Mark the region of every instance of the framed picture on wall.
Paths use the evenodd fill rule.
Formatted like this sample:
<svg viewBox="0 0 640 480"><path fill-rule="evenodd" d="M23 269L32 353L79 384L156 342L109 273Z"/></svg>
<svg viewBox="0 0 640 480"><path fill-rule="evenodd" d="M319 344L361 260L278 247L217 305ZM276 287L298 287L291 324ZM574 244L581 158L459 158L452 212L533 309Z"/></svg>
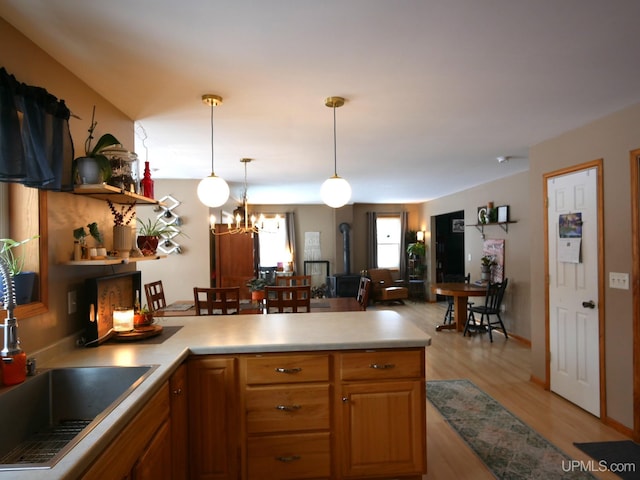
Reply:
<svg viewBox="0 0 640 480"><path fill-rule="evenodd" d="M498 213L497 214L497 221L500 222L508 222L509 220L509 207L505 205L503 206L498 206L497 209Z"/></svg>
<svg viewBox="0 0 640 480"><path fill-rule="evenodd" d="M452 232L455 233L463 233L464 231L464 219L452 219Z"/></svg>

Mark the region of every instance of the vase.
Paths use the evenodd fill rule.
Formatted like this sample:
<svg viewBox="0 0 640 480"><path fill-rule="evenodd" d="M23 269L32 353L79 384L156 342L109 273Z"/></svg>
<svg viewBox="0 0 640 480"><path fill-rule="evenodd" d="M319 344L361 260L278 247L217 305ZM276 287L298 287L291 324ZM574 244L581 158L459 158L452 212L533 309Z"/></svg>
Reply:
<svg viewBox="0 0 640 480"><path fill-rule="evenodd" d="M156 236L137 236L137 246L142 252L144 256L152 255L156 253L157 247L160 239Z"/></svg>
<svg viewBox="0 0 640 480"><path fill-rule="evenodd" d="M16 305L21 305L31 303L33 299L34 288L36 284L36 272L22 272L13 276L14 296L15 294ZM0 281L0 301L4 302L4 292L3 283Z"/></svg>
<svg viewBox="0 0 640 480"><path fill-rule="evenodd" d="M481 265L481 280L485 281L490 279L491 275L491 266L485 265Z"/></svg>
<svg viewBox="0 0 640 480"><path fill-rule="evenodd" d="M252 291L251 294L252 301L257 302L264 300L265 296L265 291L263 290L255 290L257 291Z"/></svg>
<svg viewBox="0 0 640 480"><path fill-rule="evenodd" d="M127 225L117 225L113 227L113 249L119 252L129 252L132 248L132 235L133 231L131 227Z"/></svg>
<svg viewBox="0 0 640 480"><path fill-rule="evenodd" d="M99 163L95 158L89 157L81 157L76 159L77 175L75 182L77 184L98 184L103 182L103 175Z"/></svg>

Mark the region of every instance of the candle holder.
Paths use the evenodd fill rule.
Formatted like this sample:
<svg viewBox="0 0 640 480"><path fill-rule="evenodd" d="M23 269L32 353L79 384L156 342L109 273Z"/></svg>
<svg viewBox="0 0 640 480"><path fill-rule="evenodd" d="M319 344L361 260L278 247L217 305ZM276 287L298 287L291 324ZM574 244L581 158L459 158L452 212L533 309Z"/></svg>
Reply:
<svg viewBox="0 0 640 480"><path fill-rule="evenodd" d="M113 312L113 328L115 332L131 332L134 328L134 312L133 308L127 307L116 307Z"/></svg>

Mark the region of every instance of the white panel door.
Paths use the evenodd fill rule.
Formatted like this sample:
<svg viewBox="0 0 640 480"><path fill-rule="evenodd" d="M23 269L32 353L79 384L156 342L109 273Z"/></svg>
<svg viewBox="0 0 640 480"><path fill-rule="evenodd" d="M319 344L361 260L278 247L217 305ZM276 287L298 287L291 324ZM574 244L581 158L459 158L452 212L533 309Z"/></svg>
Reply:
<svg viewBox="0 0 640 480"><path fill-rule="evenodd" d="M592 168L565 175L549 178L547 182L548 201L549 289L550 379L551 390L598 417L600 416L600 400L598 286L598 221L597 168ZM581 213L582 231L579 263L566 262L568 239L560 237L560 214Z"/></svg>

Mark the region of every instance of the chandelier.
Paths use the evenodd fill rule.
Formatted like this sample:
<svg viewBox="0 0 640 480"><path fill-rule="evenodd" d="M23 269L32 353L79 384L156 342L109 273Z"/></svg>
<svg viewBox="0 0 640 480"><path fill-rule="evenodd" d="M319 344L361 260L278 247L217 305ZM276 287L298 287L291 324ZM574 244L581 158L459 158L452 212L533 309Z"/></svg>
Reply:
<svg viewBox="0 0 640 480"><path fill-rule="evenodd" d="M214 170L214 144L213 113L214 107L222 104L222 97L211 94L206 94L202 96L202 102L210 107L211 143L211 175L201 180L197 188L197 196L204 205L211 207L217 207L223 205L228 200L230 191L227 182L222 178L215 175Z"/></svg>
<svg viewBox="0 0 640 480"><path fill-rule="evenodd" d="M244 165L244 188L242 196L242 202L240 206L234 210L233 215L227 214L226 222L227 226L227 230L223 231L216 231L216 219L215 215L210 215L210 230L213 235L245 234L264 233L272 233L275 231L266 225L266 219L263 213L258 218L254 215L249 216L248 199L247 168L247 164L251 162L252 158L244 158L240 160ZM275 229L280 229L280 218L277 214L275 217Z"/></svg>
<svg viewBox="0 0 640 480"><path fill-rule="evenodd" d="M321 197L324 203L331 207L336 208L342 207L350 200L352 191L348 181L337 175L336 120L336 114L335 109L344 105L345 99L341 97L329 97L325 99L325 105L333 109L334 143L334 175L328 179L324 181L321 187Z"/></svg>

